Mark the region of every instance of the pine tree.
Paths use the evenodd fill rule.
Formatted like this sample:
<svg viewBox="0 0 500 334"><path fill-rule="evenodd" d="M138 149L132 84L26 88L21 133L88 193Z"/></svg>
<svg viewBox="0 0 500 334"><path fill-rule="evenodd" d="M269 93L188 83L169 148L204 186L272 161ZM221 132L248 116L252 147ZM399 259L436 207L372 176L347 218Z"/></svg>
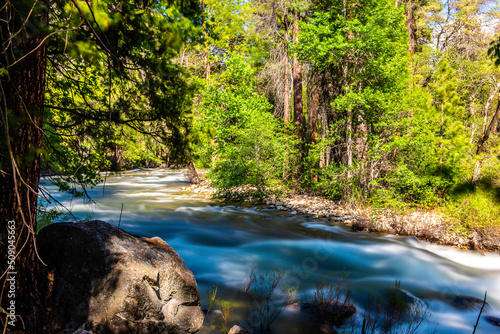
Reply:
<svg viewBox="0 0 500 334"><path fill-rule="evenodd" d="M445 58L439 62L434 76L435 80L431 85L434 97L433 108L434 115L437 119L437 138L439 161L439 167L441 170L446 166L453 168L457 168L457 162L466 155L468 150L467 139L465 135L464 116L465 110L457 93L457 81L454 70L450 66Z"/></svg>

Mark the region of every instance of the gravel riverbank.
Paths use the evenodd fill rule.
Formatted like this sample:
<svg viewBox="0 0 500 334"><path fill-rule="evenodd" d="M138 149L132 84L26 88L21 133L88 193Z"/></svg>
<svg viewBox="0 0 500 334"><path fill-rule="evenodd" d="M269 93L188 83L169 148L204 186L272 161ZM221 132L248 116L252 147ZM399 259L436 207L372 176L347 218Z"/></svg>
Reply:
<svg viewBox="0 0 500 334"><path fill-rule="evenodd" d="M349 225L354 230L408 236L414 236L419 239L462 249L475 250L482 254L486 251L500 252L500 231L472 231L466 232L462 229L457 228L457 224L449 218L437 212L418 210L403 213L388 209L377 209L365 206L343 205L325 198L307 195L291 195L280 201L268 200L261 205L279 211L288 211L292 215L301 215L316 219ZM217 191L209 185L204 182L197 185L193 185L182 189L210 197Z"/></svg>

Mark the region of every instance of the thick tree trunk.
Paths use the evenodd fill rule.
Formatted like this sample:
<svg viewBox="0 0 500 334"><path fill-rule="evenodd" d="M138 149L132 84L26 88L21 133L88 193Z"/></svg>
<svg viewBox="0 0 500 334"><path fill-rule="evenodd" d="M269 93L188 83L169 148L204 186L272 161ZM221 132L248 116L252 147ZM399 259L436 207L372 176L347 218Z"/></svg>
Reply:
<svg viewBox="0 0 500 334"><path fill-rule="evenodd" d="M303 107L302 86L302 67L296 56L293 59L293 79L294 101L294 124L296 128L295 132L301 141L304 123ZM298 34L300 29L298 23L300 17L298 13L294 13L293 18L293 42L298 44Z"/></svg>
<svg viewBox="0 0 500 334"><path fill-rule="evenodd" d="M42 270L42 265L37 255L35 243L37 202L40 167L40 151L42 144L43 102L44 102L47 49L45 43L29 55L41 42L43 37L39 34L33 37L25 38L17 47L26 57L8 69L8 76L2 77L2 135L0 140L2 148L0 158L0 215L1 219L0 228L1 238L0 253L1 283L3 287L1 306L9 312L13 309L16 316L7 318L2 314L2 326L7 325L7 331L23 331L27 333L46 333L45 320L45 311L42 301L44 297L46 280ZM47 18L47 12L36 17L44 23ZM9 254L17 256L14 262L10 262ZM15 238L15 244L9 243Z"/></svg>

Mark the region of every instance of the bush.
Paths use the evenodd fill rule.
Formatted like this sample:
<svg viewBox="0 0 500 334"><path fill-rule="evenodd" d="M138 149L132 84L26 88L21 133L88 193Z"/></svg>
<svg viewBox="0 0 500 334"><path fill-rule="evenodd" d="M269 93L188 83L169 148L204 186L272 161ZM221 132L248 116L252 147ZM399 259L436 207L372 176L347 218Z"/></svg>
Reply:
<svg viewBox="0 0 500 334"><path fill-rule="evenodd" d="M452 194L452 201L447 204L447 210L450 216L456 220L465 231L469 231L479 229L493 229L500 233L500 181L490 178L484 178L474 183L470 181L454 187Z"/></svg>
<svg viewBox="0 0 500 334"><path fill-rule="evenodd" d="M219 84L211 86L203 96L201 107L214 131L214 137L211 145L206 147L212 157L212 166L209 177L216 188L227 189L242 186L254 187L259 191L276 186L291 180L298 158L296 139L284 129L280 120L274 117L271 112L271 106L264 96L257 93L254 88L252 67L240 56L234 56L227 61L228 69L221 75Z"/></svg>

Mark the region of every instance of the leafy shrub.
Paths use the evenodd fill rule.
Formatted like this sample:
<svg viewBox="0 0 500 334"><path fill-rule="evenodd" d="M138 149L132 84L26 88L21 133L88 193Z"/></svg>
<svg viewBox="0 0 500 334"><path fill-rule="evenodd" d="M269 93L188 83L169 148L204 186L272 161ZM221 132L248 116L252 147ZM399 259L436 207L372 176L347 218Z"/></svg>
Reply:
<svg viewBox="0 0 500 334"><path fill-rule="evenodd" d="M453 188L452 199L446 208L450 216L456 220L463 227L464 231L470 231L478 228L482 229L487 228L493 229L500 233L500 181L490 178L484 178L476 182L468 182L458 185Z"/></svg>
<svg viewBox="0 0 500 334"><path fill-rule="evenodd" d="M298 155L295 138L284 129L280 121L274 117L270 111L271 106L264 96L257 93L254 88L253 69L241 56L232 56L227 63L228 68L220 78L219 86L215 85L211 86L203 96L201 107L214 131L213 145L207 147L212 156L212 166L209 177L215 187L225 189L246 185L262 190L286 182L292 178Z"/></svg>

